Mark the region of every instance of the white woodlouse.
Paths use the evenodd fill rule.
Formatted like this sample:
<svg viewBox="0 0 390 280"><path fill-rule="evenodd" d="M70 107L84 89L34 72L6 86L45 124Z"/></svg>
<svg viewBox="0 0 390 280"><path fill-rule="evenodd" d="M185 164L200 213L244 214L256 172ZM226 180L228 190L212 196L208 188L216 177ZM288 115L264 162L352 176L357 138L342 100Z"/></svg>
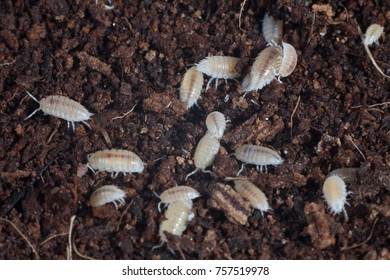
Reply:
<svg viewBox="0 0 390 280"><path fill-rule="evenodd" d="M280 62L283 56L282 50L278 47L274 46L269 46L261 52L257 57L249 72L244 79L242 83L242 88L245 93L249 91L259 90L270 83L274 79L278 72L279 68Z"/></svg>
<svg viewBox="0 0 390 280"><path fill-rule="evenodd" d="M208 130L209 133L218 139L222 139L226 126L226 121L225 116L221 113L217 111L214 111L209 114L206 119L206 126Z"/></svg>
<svg viewBox="0 0 390 280"><path fill-rule="evenodd" d="M103 171L115 173L115 178L120 172L127 173L142 173L145 165L142 161L136 154L132 152L127 150L115 149L109 150L104 150L93 153L88 155L88 166L91 170L95 172L95 170L99 171Z"/></svg>
<svg viewBox="0 0 390 280"><path fill-rule="evenodd" d="M211 173L211 171L206 171L205 169L210 165L211 165L215 158L218 152L220 147L220 143L218 139L216 139L213 135L208 132L201 138L201 139L198 144L195 151L194 157L194 161L196 169L192 172L187 175L185 179L186 180L192 175L196 173L198 170L202 170L202 171L207 173Z"/></svg>
<svg viewBox="0 0 390 280"><path fill-rule="evenodd" d="M323 185L323 192L325 200L330 208L331 212L337 214L343 212L346 218L348 218L347 213L344 206L346 203L348 206L347 199L347 195L351 193L347 191L345 182L342 178L337 175L334 175L327 177Z"/></svg>
<svg viewBox="0 0 390 280"><path fill-rule="evenodd" d="M247 200L248 200L252 207L257 209L261 211L261 213L266 212L271 209L268 203L268 201L264 193L256 186L251 182L246 179L238 178L225 178L227 179L231 179L234 181L235 185L235 190L243 197Z"/></svg>
<svg viewBox="0 0 390 280"><path fill-rule="evenodd" d="M83 122L87 127L91 128L86 121L90 119L93 114L89 112L86 108L79 103L65 96L53 95L43 98L39 101L30 93L27 90L27 94L35 101L39 104L39 108L27 117L24 119L26 120L33 116L38 111L42 110L44 114L48 114L66 120L69 128L69 122L72 126L73 130L75 129L74 122Z"/></svg>
<svg viewBox="0 0 390 280"><path fill-rule="evenodd" d="M368 46L372 45L374 43L378 45L379 45L379 41L378 41L384 30L384 27L379 25L379 24L374 23L376 24L373 24L368 27L364 36L364 40L363 43Z"/></svg>
<svg viewBox="0 0 390 280"><path fill-rule="evenodd" d="M286 77L290 75L294 70L297 64L297 54L295 48L291 45L287 43L283 42L282 44L283 54L282 59L278 63L279 65L280 62L280 66L278 65L277 75L281 76L282 77Z"/></svg>
<svg viewBox="0 0 390 280"><path fill-rule="evenodd" d="M197 70L198 69L194 66L187 70L182 81L180 88L180 100L184 103L186 104L187 108L191 108L196 103L200 96L203 84L203 74Z"/></svg>
<svg viewBox="0 0 390 280"><path fill-rule="evenodd" d="M191 216L192 201L189 201L189 203L182 201L177 201L170 204L168 208L164 214L166 219L160 223L159 234L161 242L169 242L164 232L167 232L177 236L181 236L186 227L188 221L190 221L193 217L193 213Z"/></svg>
<svg viewBox="0 0 390 280"><path fill-rule="evenodd" d="M266 42L270 45L274 45L275 46L279 44L282 38L283 30L283 22L280 20L276 20L271 16L267 15L266 13L263 20L262 28L262 32Z"/></svg>
<svg viewBox="0 0 390 280"><path fill-rule="evenodd" d="M159 213L160 211L160 206L162 203L168 205L172 203L177 201L190 202L200 196L199 192L191 187L187 186L177 186L168 189L163 192L159 197L161 201L160 203L159 201L158 207Z"/></svg>
<svg viewBox="0 0 390 280"><path fill-rule="evenodd" d="M237 79L240 75L236 69L237 65L241 58L226 56L210 56L200 61L196 66L199 71L211 77L207 85L206 90L207 90L212 80L216 79L216 88L218 84L218 79L222 78L223 79Z"/></svg>
<svg viewBox="0 0 390 280"><path fill-rule="evenodd" d="M240 170L237 174L237 176L243 171L245 164L255 164L258 171L260 165L260 172L264 166L267 172L267 165L277 165L282 164L284 160L280 156L277 152L268 148L255 145L251 145L247 144L241 146L236 150L234 154L240 161L244 162Z"/></svg>
<svg viewBox="0 0 390 280"><path fill-rule="evenodd" d="M125 199L126 195L125 192L114 185L105 185L95 190L92 194L90 198L90 203L92 207L102 206L103 205L112 202L115 206L117 208L116 200L120 202L118 203L125 204Z"/></svg>

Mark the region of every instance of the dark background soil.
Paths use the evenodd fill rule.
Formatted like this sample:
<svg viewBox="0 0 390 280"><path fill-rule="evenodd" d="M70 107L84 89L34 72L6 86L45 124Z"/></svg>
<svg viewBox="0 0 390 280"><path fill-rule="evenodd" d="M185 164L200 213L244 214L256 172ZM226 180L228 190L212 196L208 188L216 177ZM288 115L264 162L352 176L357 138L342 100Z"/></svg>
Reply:
<svg viewBox="0 0 390 280"><path fill-rule="evenodd" d="M240 1L113 1L114 10L105 11L103 1L50 1L2 0L0 5L0 92L0 259L66 259L71 216L76 215L73 227L73 258L124 259L390 259L390 151L389 82L377 72L367 57L357 30L357 22L364 30L374 22L386 26L379 45L370 48L383 71L390 68L390 1L334 1L324 6L329 10L323 12L311 1L246 1L239 30ZM284 20L284 39L296 48L299 60L295 71L280 84L276 80L257 93L252 91L243 99L240 84L231 80L203 93L198 105L187 111L178 99L178 87L187 68L209 55L237 56L243 60L238 66L243 76L266 44L261 33L261 21L266 12ZM152 247L159 244L158 228L163 216L157 212L158 199L153 195L173 186L185 184L184 177L194 169L192 152L205 132L205 117L214 110L219 110L230 120L211 174L198 172L186 182L203 195L194 202L195 217L180 238L171 238L172 254L166 245L152 251ZM212 186L237 173L241 163L229 155L243 142L273 147L285 158L285 164L269 168L268 173L258 173L254 166L248 166L243 173L266 193L273 210L262 217L258 210L254 211L245 226L232 224L222 211L207 207ZM133 150L148 164L144 174L119 175L116 179L104 172L94 175L90 170L82 177L77 176L87 162L87 154L110 147ZM39 99L52 94L61 94L78 101L95 114L89 122L93 129L78 123L74 133L67 128L66 121L39 112L30 119L24 120L39 104L26 97L27 89ZM327 173L337 167L361 167L356 178L349 185L348 221L343 215L331 215L322 197L322 184ZM113 203L93 209L89 205L89 198L94 189L105 184L117 184L127 193L126 204L116 210ZM36 250L35 254L7 219L23 232ZM135 110L123 118L112 120L130 110L136 104Z"/></svg>

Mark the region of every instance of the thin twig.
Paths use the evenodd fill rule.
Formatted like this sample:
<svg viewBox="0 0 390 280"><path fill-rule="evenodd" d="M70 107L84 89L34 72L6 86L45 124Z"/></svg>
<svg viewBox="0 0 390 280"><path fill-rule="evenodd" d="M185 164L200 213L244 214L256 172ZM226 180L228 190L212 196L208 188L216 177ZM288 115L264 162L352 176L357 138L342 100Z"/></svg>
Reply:
<svg viewBox="0 0 390 280"><path fill-rule="evenodd" d="M290 131L290 136L292 140L293 137L292 131L293 125L293 118L296 112L300 102L301 97L299 94L297 102L290 117L290 123L289 121Z"/></svg>
<svg viewBox="0 0 390 280"><path fill-rule="evenodd" d="M77 247L75 246L75 242L73 242L73 248L76 254L80 257L84 259L92 260L96 260L94 258L84 255L78 251Z"/></svg>
<svg viewBox="0 0 390 280"><path fill-rule="evenodd" d="M309 43L311 39L313 33L314 27L316 16L316 12L313 13L313 18L311 28L309 33L309 37L308 38L307 43Z"/></svg>
<svg viewBox="0 0 390 280"><path fill-rule="evenodd" d="M244 9L244 7L246 3L247 0L244 0L240 5L239 20L239 29L245 32L246 31L242 29L241 26L241 21L242 13Z"/></svg>
<svg viewBox="0 0 390 280"><path fill-rule="evenodd" d="M133 200L131 200L131 201L124 211L123 212L119 220L117 225L117 229L115 230L119 231L119 227L123 218L125 214L132 204L133 202Z"/></svg>
<svg viewBox="0 0 390 280"><path fill-rule="evenodd" d="M76 215L74 215L71 217L69 230L68 237L68 241L67 254L67 258L68 260L72 260L72 234L73 224L76 217Z"/></svg>
<svg viewBox="0 0 390 280"><path fill-rule="evenodd" d="M368 108L372 108L382 106L386 106L390 105L390 102L382 102L384 103L379 103L373 104L368 106ZM357 106L352 106L351 109L355 109L360 108L365 106L363 105L359 105Z"/></svg>
<svg viewBox="0 0 390 280"><path fill-rule="evenodd" d="M134 105L132 109L121 116L116 117L112 118L112 120L119 119L123 118L133 111L137 104L135 105Z"/></svg>
<svg viewBox="0 0 390 280"><path fill-rule="evenodd" d="M28 244L31 248L37 259L40 259L39 255L35 248L31 243L27 237L20 231L16 225L9 220L8 219L0 218L1 221L4 221L10 224L22 237Z"/></svg>
<svg viewBox="0 0 390 280"><path fill-rule="evenodd" d="M365 162L366 160L366 158L362 152L359 148L353 141L352 137L350 135L346 135L346 137L353 145L358 151L361 155L363 158Z"/></svg>
<svg viewBox="0 0 390 280"><path fill-rule="evenodd" d="M375 226L379 218L377 217L374 222L370 233L367 239L360 243L352 245L353 246L346 246L340 249L342 251L343 251L356 248L361 246L368 242L371 238L372 238Z"/></svg>
<svg viewBox="0 0 390 280"><path fill-rule="evenodd" d="M46 243L52 239L56 238L57 237L68 235L68 232L62 232L64 233L55 234L51 236L45 240L40 243L39 246L41 246Z"/></svg>

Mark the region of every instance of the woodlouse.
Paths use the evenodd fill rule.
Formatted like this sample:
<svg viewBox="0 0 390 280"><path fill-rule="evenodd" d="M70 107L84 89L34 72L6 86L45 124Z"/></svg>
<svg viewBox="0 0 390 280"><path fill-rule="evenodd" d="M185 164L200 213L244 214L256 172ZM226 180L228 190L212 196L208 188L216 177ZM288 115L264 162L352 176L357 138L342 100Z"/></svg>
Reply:
<svg viewBox="0 0 390 280"><path fill-rule="evenodd" d="M126 195L125 192L114 185L105 185L95 190L92 194L90 198L90 203L92 207L96 207L99 206L112 202L115 206L117 208L116 200L117 202L118 200L121 204L125 204L125 199Z"/></svg>
<svg viewBox="0 0 390 280"><path fill-rule="evenodd" d="M351 193L347 191L345 182L342 178L337 175L332 175L327 177L323 185L323 192L325 200L330 208L331 212L337 214L343 212L346 218L348 218L344 205L347 204L347 195Z"/></svg>
<svg viewBox="0 0 390 280"><path fill-rule="evenodd" d="M250 203L243 199L241 195L235 191L230 186L223 184L219 183L212 186L211 189L212 191L210 199L208 202L209 206L213 208L219 209L224 211L227 217L231 222L240 224L245 225L247 222L248 216L251 214Z"/></svg>
<svg viewBox="0 0 390 280"><path fill-rule="evenodd" d="M376 23L371 25L367 28L365 35L364 33L364 39L363 43L368 46L372 45L374 43L378 45L379 45L379 41L378 41L384 30L384 27Z"/></svg>
<svg viewBox="0 0 390 280"><path fill-rule="evenodd" d="M187 108L191 108L196 103L200 96L203 84L203 74L197 70L198 69L194 66L187 70L182 81L180 88L180 100L186 104Z"/></svg>
<svg viewBox="0 0 390 280"><path fill-rule="evenodd" d="M249 91L259 90L270 83L275 77L279 69L280 64L283 54L280 47L273 46L269 46L261 52L257 57L249 72L245 77L242 83L242 88L245 93Z"/></svg>
<svg viewBox="0 0 390 280"><path fill-rule="evenodd" d="M103 171L115 173L115 178L120 172L127 173L142 173L144 169L144 164L140 158L134 153L130 151L126 150L118 149L112 149L110 150L104 150L93 153L88 155L88 167L95 172L95 170L99 171Z"/></svg>
<svg viewBox="0 0 390 280"><path fill-rule="evenodd" d="M159 202L158 207L159 213L160 211L160 207L161 203L166 204L170 204L177 201L190 202L194 199L200 196L199 192L191 187L187 186L178 186L167 189L159 196L161 202Z"/></svg>
<svg viewBox="0 0 390 280"><path fill-rule="evenodd" d="M251 145L247 144L241 146L236 150L234 154L240 161L244 162L240 170L237 174L237 176L243 171L245 164L255 164L258 171L260 165L260 172L264 166L267 172L267 165L279 165L284 161L277 152L268 148L255 145Z"/></svg>
<svg viewBox="0 0 390 280"><path fill-rule="evenodd" d="M209 114L206 119L206 126L207 128L209 133L218 139L221 139L224 133L226 126L226 121L225 116L221 113L217 111L214 111Z"/></svg>
<svg viewBox="0 0 390 280"><path fill-rule="evenodd" d="M271 16L267 15L266 13L263 20L262 28L262 32L266 42L270 45L274 45L275 46L279 44L282 38L283 30L283 22L280 20L276 20Z"/></svg>
<svg viewBox="0 0 390 280"><path fill-rule="evenodd" d="M283 54L282 59L277 62L278 66L277 67L277 75L282 77L286 77L290 75L294 70L296 68L297 62L297 54L295 48L291 45L287 43L283 42L282 44Z"/></svg>
<svg viewBox="0 0 390 280"><path fill-rule="evenodd" d="M207 85L206 90L207 90L212 80L216 79L216 88L218 84L218 79L222 78L223 79L235 79L241 76L236 69L237 65L241 58L226 56L210 56L200 61L197 65L197 70L211 77Z"/></svg>
<svg viewBox="0 0 390 280"><path fill-rule="evenodd" d="M246 179L238 178L225 178L228 179L232 179L234 182L235 186L235 190L243 197L247 200L248 200L252 207L257 209L261 211L261 213L266 212L271 209L268 203L268 201L264 193L256 186L251 182Z"/></svg>
<svg viewBox="0 0 390 280"><path fill-rule="evenodd" d="M210 165L211 165L215 158L218 152L220 147L220 143L218 139L216 139L213 135L208 132L201 138L195 150L194 159L196 169L192 172L187 175L185 179L186 180L192 175L196 173L198 170L202 170L202 171L207 173L211 173L211 171L206 171L205 169Z"/></svg>
<svg viewBox="0 0 390 280"><path fill-rule="evenodd" d="M162 242L168 242L165 232L178 236L181 236L186 227L188 221L189 221L194 217L191 215L192 201L187 202L181 201L177 201L170 204L168 208L165 212L164 215L166 219L160 223L159 234L160 238Z"/></svg>
<svg viewBox="0 0 390 280"><path fill-rule="evenodd" d="M69 122L72 126L73 130L75 129L74 122L83 122L87 127L91 128L87 122L93 114L89 112L86 108L79 103L65 96L53 95L43 98L39 101L30 93L27 90L27 94L35 101L39 104L39 108L27 117L24 119L26 120L33 116L37 112L41 110L46 114L48 114L66 120L69 128Z"/></svg>

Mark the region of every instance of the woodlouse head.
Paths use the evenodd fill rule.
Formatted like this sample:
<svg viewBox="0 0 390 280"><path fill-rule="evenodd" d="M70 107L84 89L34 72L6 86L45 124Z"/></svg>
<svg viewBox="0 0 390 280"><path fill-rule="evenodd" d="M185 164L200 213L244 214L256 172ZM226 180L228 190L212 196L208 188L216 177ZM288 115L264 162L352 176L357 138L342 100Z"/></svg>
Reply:
<svg viewBox="0 0 390 280"><path fill-rule="evenodd" d="M294 70L296 68L297 62L297 54L295 48L291 45L287 43L283 42L282 45L283 51L283 55L282 60L280 65L279 74L282 77L286 77L290 75Z"/></svg>

